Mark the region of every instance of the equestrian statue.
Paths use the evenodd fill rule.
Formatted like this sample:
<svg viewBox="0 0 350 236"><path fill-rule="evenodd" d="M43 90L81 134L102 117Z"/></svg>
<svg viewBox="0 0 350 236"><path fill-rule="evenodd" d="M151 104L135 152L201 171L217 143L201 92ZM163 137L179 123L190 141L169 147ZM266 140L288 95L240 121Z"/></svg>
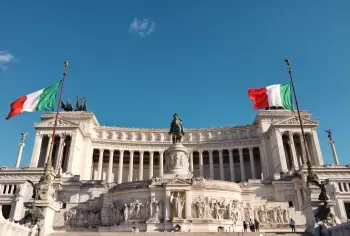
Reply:
<svg viewBox="0 0 350 236"><path fill-rule="evenodd" d="M169 134L170 135L172 136L172 142L173 144L179 142L181 142L182 138L184 135L184 133L182 121L179 117L177 113L176 112L173 116L173 120L172 120L170 129Z"/></svg>

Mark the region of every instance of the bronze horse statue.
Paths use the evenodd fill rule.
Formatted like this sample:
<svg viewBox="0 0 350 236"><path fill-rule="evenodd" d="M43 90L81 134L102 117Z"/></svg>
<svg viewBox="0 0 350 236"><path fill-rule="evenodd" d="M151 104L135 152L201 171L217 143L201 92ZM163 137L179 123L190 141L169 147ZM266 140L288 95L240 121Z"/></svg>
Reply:
<svg viewBox="0 0 350 236"><path fill-rule="evenodd" d="M180 120L177 113L176 112L173 116L173 122L172 120L171 125L169 133L172 137L172 142L173 144L177 142L181 142L183 135L184 137L184 132L182 122L181 118Z"/></svg>

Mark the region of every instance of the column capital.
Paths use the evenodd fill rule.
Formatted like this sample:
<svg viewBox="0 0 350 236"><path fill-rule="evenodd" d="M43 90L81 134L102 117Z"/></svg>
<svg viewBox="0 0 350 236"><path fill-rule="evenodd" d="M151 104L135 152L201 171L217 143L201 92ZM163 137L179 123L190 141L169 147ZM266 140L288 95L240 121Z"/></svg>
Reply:
<svg viewBox="0 0 350 236"><path fill-rule="evenodd" d="M203 150L196 150L201 156L203 154Z"/></svg>
<svg viewBox="0 0 350 236"><path fill-rule="evenodd" d="M158 151L160 155L163 155L164 153L164 151L162 150L160 151Z"/></svg>
<svg viewBox="0 0 350 236"><path fill-rule="evenodd" d="M53 137L52 134L47 134L48 138L51 139Z"/></svg>
<svg viewBox="0 0 350 236"><path fill-rule="evenodd" d="M126 150L120 149L119 150L120 154L124 154L124 151Z"/></svg>
<svg viewBox="0 0 350 236"><path fill-rule="evenodd" d="M254 147L248 147L249 151L252 151Z"/></svg>
<svg viewBox="0 0 350 236"><path fill-rule="evenodd" d="M38 136L42 137L43 135L40 130L36 130L36 136Z"/></svg>
<svg viewBox="0 0 350 236"><path fill-rule="evenodd" d="M110 154L114 153L115 149L109 149Z"/></svg>
<svg viewBox="0 0 350 236"><path fill-rule="evenodd" d="M233 152L233 148L227 148L228 152L231 153Z"/></svg>
<svg viewBox="0 0 350 236"><path fill-rule="evenodd" d="M153 155L154 153L154 151L148 151L150 155Z"/></svg>
<svg viewBox="0 0 350 236"><path fill-rule="evenodd" d="M223 150L224 149L218 149L219 154L222 154Z"/></svg>
<svg viewBox="0 0 350 236"><path fill-rule="evenodd" d="M145 151L141 150L139 151L140 155L143 155L145 153L143 152Z"/></svg>
<svg viewBox="0 0 350 236"><path fill-rule="evenodd" d="M103 153L104 151L104 149L103 148L99 148L100 153Z"/></svg>
<svg viewBox="0 0 350 236"><path fill-rule="evenodd" d="M214 149L213 151L213 149L209 149L208 152L209 154L213 154Z"/></svg>
<svg viewBox="0 0 350 236"><path fill-rule="evenodd" d="M67 136L67 133L63 132L65 133L60 133L59 135L60 139L65 140Z"/></svg>
<svg viewBox="0 0 350 236"><path fill-rule="evenodd" d="M243 152L243 147L239 147L237 148L239 152Z"/></svg>
<svg viewBox="0 0 350 236"><path fill-rule="evenodd" d="M130 156L132 154L133 155L135 151L136 150L129 150Z"/></svg>

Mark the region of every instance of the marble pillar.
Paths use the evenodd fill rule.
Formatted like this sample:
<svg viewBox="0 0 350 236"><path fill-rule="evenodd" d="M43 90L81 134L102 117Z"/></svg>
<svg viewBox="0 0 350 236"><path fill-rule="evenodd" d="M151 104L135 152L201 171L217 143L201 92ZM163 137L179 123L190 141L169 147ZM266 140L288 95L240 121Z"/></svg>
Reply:
<svg viewBox="0 0 350 236"><path fill-rule="evenodd" d="M154 153L155 152L151 151L148 153L150 154L149 167L149 179L151 179L154 175L153 176L154 162Z"/></svg>
<svg viewBox="0 0 350 236"><path fill-rule="evenodd" d="M112 179L113 165L114 150L112 149L108 150L110 151L108 167L107 179L107 183L111 183L115 181Z"/></svg>
<svg viewBox="0 0 350 236"><path fill-rule="evenodd" d="M42 142L43 135L38 131L37 131L35 136L35 140L32 154L32 158L30 163L30 167L38 167L38 164L41 150Z"/></svg>
<svg viewBox="0 0 350 236"><path fill-rule="evenodd" d="M118 173L118 184L122 183L123 171L123 160L124 150L120 150L119 164Z"/></svg>
<svg viewBox="0 0 350 236"><path fill-rule="evenodd" d="M143 180L143 173L144 165L143 167L144 159L144 151L140 151L140 155L139 168L139 179L140 181Z"/></svg>
<svg viewBox="0 0 350 236"><path fill-rule="evenodd" d="M99 154L98 165L97 176L97 180L103 180L103 174L102 170L103 166L103 157L104 149L99 149Z"/></svg>
<svg viewBox="0 0 350 236"><path fill-rule="evenodd" d="M245 174L244 163L243 152L243 148L239 148L238 150L239 150L240 166L241 176L241 180L242 182L246 180Z"/></svg>
<svg viewBox="0 0 350 236"><path fill-rule="evenodd" d="M229 157L230 173L231 181L234 182L235 182L235 175L234 168L233 153L233 149L229 149L228 152L229 150Z"/></svg>
<svg viewBox="0 0 350 236"><path fill-rule="evenodd" d="M253 151L253 147L249 147L249 149L250 163L252 175L252 179L256 179L256 173L254 159Z"/></svg>
<svg viewBox="0 0 350 236"><path fill-rule="evenodd" d="M339 165L339 161L336 151L335 147L334 142L335 141L331 140L329 142L331 146L333 158L334 159L334 163L335 165Z"/></svg>
<svg viewBox="0 0 350 236"><path fill-rule="evenodd" d="M164 159L163 155L164 155L163 151L160 151L159 154L159 164L160 162L159 167L159 176L163 176L164 172Z"/></svg>
<svg viewBox="0 0 350 236"><path fill-rule="evenodd" d="M209 150L208 153L209 151L209 162L210 178L213 179L214 179L214 172L213 157L213 150Z"/></svg>
<svg viewBox="0 0 350 236"><path fill-rule="evenodd" d="M131 182L133 181L133 163L134 155L134 151L130 151L129 154L130 152L129 164L129 168L128 181Z"/></svg>
<svg viewBox="0 0 350 236"><path fill-rule="evenodd" d="M291 132L289 135L289 139L288 144L290 148L292 157L292 159L295 170L299 170L300 166L299 167L299 163L297 159L297 156L294 142L293 135Z"/></svg>
<svg viewBox="0 0 350 236"><path fill-rule="evenodd" d="M191 151L189 155L190 155L190 170L192 174L194 169L193 162L193 151Z"/></svg>
<svg viewBox="0 0 350 236"><path fill-rule="evenodd" d="M21 141L19 144L19 148L16 162L16 166L14 167L18 168L20 167L20 163L23 151L23 149L25 145L25 143Z"/></svg>
<svg viewBox="0 0 350 236"><path fill-rule="evenodd" d="M201 150L197 151L199 152L199 168L200 176L203 177L203 170L204 172L203 167L203 151Z"/></svg>
<svg viewBox="0 0 350 236"><path fill-rule="evenodd" d="M225 179L224 173L223 160L223 150L219 150L219 158L220 174L220 179L223 180Z"/></svg>

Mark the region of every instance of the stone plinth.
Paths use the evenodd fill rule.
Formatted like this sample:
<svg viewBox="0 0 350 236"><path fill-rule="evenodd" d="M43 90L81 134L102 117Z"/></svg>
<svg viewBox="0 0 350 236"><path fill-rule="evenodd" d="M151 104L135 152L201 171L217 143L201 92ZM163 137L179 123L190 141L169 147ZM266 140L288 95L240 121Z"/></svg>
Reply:
<svg viewBox="0 0 350 236"><path fill-rule="evenodd" d="M175 143L170 146L165 152L165 176L183 176L187 178L192 175L192 174L189 169L189 153L186 147L185 147L180 143Z"/></svg>

